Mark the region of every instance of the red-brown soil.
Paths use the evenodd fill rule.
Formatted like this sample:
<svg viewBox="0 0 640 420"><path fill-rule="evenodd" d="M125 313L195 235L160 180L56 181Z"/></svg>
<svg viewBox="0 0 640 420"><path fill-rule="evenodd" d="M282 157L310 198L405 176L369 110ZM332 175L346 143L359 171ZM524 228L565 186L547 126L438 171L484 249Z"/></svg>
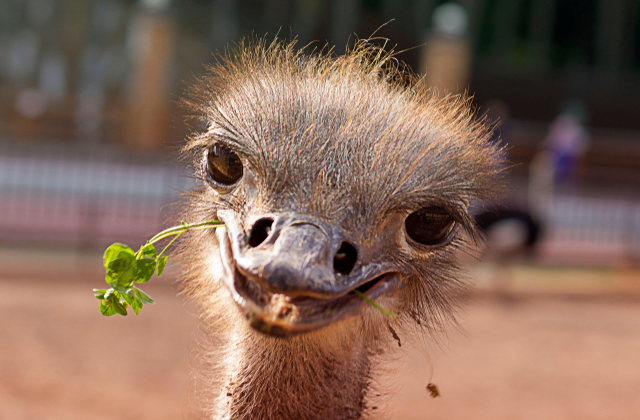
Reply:
<svg viewBox="0 0 640 420"><path fill-rule="evenodd" d="M441 349L433 348L429 351L434 369L433 379L442 393L441 398L431 399L424 387L429 382L430 368L423 353L403 342L407 357L390 368L395 374L384 376L380 381L394 392L379 409L398 419L489 419L493 420L540 419L640 419L640 300L636 297L603 297L596 294L578 297L518 292L502 298L478 296L462 319L465 334L451 333ZM86 419L179 419L183 414L190 372L188 346L196 321L193 308L183 302L167 284L167 280L152 280L145 290L156 299L157 305L143 308L140 316L103 318L90 289L100 285L100 280L65 276L50 279L0 274L0 419L14 420L31 419L65 420Z"/></svg>

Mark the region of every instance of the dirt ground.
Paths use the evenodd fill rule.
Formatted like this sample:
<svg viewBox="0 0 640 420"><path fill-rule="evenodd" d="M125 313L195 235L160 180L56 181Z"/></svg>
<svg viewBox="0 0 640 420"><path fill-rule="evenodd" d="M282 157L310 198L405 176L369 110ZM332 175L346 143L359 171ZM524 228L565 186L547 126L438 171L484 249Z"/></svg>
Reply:
<svg viewBox="0 0 640 420"><path fill-rule="evenodd" d="M393 393L380 408L384 418L390 415L395 419L621 419L640 419L640 298L621 295L534 293L517 291L499 295L479 294L462 319L463 333L452 333L441 347L428 350L434 370L433 379L442 393L441 398L431 399L425 389L431 372L425 351L403 342L404 357L389 368L390 373L379 380ZM145 289L158 303L152 307L145 307L140 316L103 318L90 289L100 285L99 280L70 276L18 276L7 270L0 277L0 416L1 420L46 419L182 419L190 375L188 346L196 321L193 308L183 303L166 281L151 282Z"/></svg>

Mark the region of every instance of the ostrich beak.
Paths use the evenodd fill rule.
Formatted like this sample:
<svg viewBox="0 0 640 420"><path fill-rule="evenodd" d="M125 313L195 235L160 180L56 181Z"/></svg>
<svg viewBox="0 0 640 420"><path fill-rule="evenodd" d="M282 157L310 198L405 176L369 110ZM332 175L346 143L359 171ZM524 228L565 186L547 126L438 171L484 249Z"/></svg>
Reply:
<svg viewBox="0 0 640 420"><path fill-rule="evenodd" d="M226 225L216 230L224 273L224 281L232 296L249 321L252 327L269 335L285 337L315 330L347 317L358 315L365 301L353 291L358 290L370 299L375 299L387 291L401 286L406 270L392 264L363 260L369 253L343 233L311 218L286 215L271 215L258 219L247 234L232 212L220 211L218 216Z"/></svg>

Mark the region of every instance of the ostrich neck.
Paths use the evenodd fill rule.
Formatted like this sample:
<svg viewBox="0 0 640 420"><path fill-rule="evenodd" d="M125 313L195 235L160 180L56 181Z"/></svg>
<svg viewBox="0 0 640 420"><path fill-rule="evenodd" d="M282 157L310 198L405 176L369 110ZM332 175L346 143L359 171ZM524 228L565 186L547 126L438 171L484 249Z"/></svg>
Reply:
<svg viewBox="0 0 640 420"><path fill-rule="evenodd" d="M356 322L346 322L311 333L287 339L269 337L250 329L243 320L236 320L233 331L226 338L223 351L224 357L220 372L222 382L213 418L238 419L360 419L365 409L365 396L369 383L370 362L363 340L358 338Z"/></svg>

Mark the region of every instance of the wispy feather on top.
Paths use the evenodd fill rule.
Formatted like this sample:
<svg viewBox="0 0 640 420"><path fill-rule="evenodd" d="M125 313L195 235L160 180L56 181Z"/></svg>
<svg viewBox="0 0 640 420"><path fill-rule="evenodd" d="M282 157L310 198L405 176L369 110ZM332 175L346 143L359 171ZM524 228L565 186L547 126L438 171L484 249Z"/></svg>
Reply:
<svg viewBox="0 0 640 420"><path fill-rule="evenodd" d="M275 208L286 201L319 216L335 219L340 214L351 222L355 213L363 226L389 212L404 211L409 212L426 205L449 205L485 196L495 188L503 152L488 141L491 131L484 122L476 119L466 95L452 95L442 98L395 58L396 53L374 45L368 40L359 40L345 55L337 56L328 48L309 51L297 48L296 43L277 40L269 43L264 40L240 42L218 59L189 91L185 103L208 128L207 132L194 134L184 151L194 153L213 143L225 144L237 151L256 172L260 180L261 196Z"/></svg>

